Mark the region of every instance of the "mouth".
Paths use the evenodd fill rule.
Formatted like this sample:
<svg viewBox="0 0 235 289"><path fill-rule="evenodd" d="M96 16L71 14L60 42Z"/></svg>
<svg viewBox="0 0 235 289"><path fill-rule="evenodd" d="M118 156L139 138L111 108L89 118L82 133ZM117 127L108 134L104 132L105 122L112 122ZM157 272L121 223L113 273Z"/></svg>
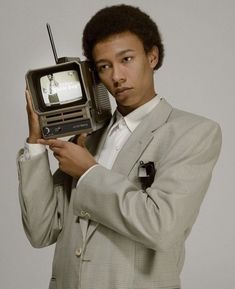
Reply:
<svg viewBox="0 0 235 289"><path fill-rule="evenodd" d="M115 91L115 95L119 95L124 93L132 89L129 87L123 87L121 88L117 88Z"/></svg>

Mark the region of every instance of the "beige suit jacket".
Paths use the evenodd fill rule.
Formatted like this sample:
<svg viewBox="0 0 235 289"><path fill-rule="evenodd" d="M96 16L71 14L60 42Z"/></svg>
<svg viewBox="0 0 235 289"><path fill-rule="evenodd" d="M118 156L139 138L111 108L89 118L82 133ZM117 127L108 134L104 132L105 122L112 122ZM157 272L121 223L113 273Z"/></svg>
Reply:
<svg viewBox="0 0 235 289"><path fill-rule="evenodd" d="M180 288L180 274L184 260L184 243L194 223L211 178L213 168L219 155L221 144L221 132L219 127L214 121L172 108L164 98L136 129L120 152L111 171L98 165L85 175L76 187L76 180L59 171L52 177L46 152L28 161L19 161L19 192L24 228L29 240L34 247L44 247L56 242L50 289L147 289ZM138 171L140 161L146 162L153 161L157 170L152 186L142 191ZM97 155L101 150L108 128L92 133L87 141L87 145L92 154Z"/></svg>

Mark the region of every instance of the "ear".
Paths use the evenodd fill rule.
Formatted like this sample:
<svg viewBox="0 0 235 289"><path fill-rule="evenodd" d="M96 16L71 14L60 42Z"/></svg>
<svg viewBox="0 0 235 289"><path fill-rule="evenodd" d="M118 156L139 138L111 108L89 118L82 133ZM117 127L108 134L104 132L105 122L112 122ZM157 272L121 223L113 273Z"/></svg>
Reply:
<svg viewBox="0 0 235 289"><path fill-rule="evenodd" d="M154 69L154 68L157 64L159 59L159 51L157 46L153 46L151 50L148 53L148 57L151 68Z"/></svg>

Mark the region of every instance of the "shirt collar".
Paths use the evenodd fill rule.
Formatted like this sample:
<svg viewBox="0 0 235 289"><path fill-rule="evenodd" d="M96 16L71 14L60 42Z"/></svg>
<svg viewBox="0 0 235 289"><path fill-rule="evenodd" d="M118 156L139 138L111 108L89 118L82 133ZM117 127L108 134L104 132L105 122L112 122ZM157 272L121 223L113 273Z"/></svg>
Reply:
<svg viewBox="0 0 235 289"><path fill-rule="evenodd" d="M136 109L124 117L122 116L120 112L116 109L115 113L116 123L117 123L123 119L124 120L126 125L131 132L133 132L135 129L141 122L157 105L160 101L160 97L157 95L154 97L149 101Z"/></svg>

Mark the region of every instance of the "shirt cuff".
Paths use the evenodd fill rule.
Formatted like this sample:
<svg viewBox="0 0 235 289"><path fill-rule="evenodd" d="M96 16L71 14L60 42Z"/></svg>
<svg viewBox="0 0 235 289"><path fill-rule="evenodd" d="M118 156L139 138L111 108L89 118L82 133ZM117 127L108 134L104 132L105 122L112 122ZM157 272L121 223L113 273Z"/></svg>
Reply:
<svg viewBox="0 0 235 289"><path fill-rule="evenodd" d="M29 160L34 157L45 152L46 150L46 146L41 144L32 144L25 142L24 149L24 160Z"/></svg>

